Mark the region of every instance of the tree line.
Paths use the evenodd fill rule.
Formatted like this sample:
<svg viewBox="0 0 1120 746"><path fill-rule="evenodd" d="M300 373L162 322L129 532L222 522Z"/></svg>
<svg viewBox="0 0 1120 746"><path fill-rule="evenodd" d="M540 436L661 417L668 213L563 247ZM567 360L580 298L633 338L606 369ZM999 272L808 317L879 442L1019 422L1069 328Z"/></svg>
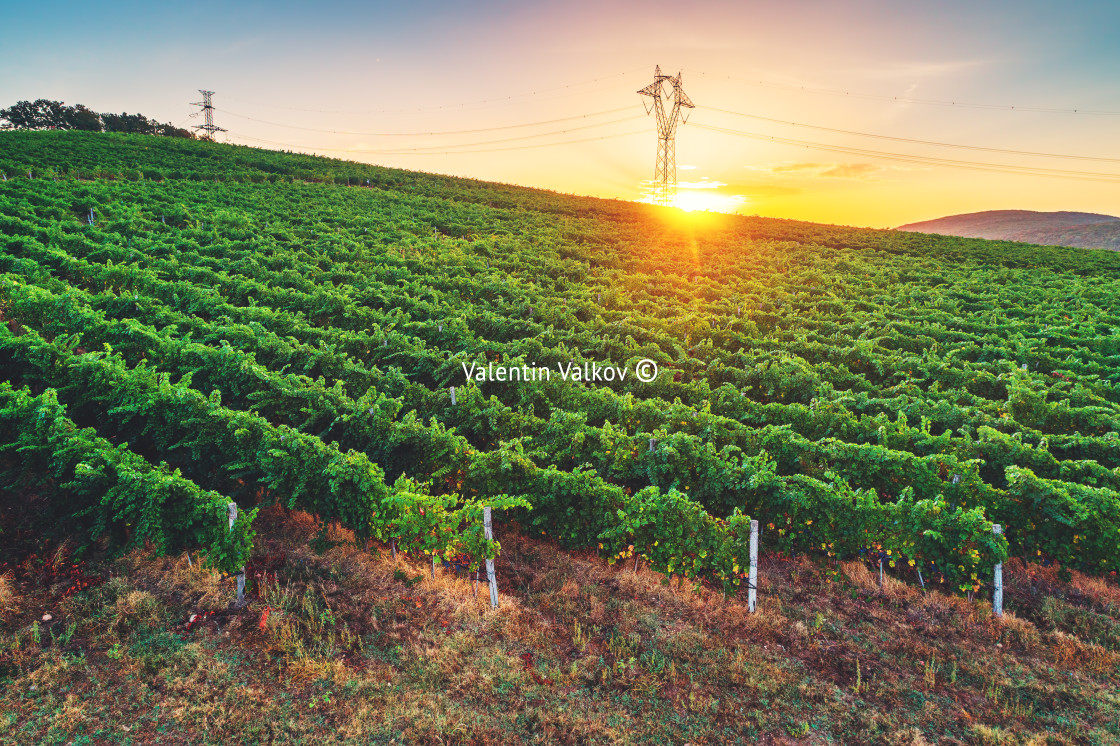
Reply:
<svg viewBox="0 0 1120 746"><path fill-rule="evenodd" d="M35 101L20 101L8 108L0 109L0 129L57 130L75 130L101 132L114 132L155 135L193 139L195 134L187 129L180 128L168 123L162 123L138 113L98 113L81 104L67 105L60 101L39 99Z"/></svg>

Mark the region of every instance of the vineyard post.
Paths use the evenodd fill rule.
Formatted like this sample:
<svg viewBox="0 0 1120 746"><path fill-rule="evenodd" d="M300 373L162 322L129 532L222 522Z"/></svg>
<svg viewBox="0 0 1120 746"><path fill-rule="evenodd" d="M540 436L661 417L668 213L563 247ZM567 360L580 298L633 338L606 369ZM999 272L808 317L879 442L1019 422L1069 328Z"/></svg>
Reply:
<svg viewBox="0 0 1120 746"><path fill-rule="evenodd" d="M245 577L245 567L243 566L237 571L237 596L236 605L240 606L244 604ZM238 514L238 508L236 503L231 501L228 504L229 529L232 533Z"/></svg>
<svg viewBox="0 0 1120 746"><path fill-rule="evenodd" d="M1003 616L1003 580L1002 563L998 563L994 565L993 612L995 616ZM994 536L1001 536L1003 527L999 524L993 524L992 530Z"/></svg>
<svg viewBox="0 0 1120 746"><path fill-rule="evenodd" d="M486 567L489 585L491 602L492 608L498 608L498 593L493 558L486 558ZM483 507L483 521L485 538L489 541L493 540L491 512L490 506Z"/></svg>
<svg viewBox="0 0 1120 746"><path fill-rule="evenodd" d="M757 579L758 539L758 530L759 524L757 520L751 520L750 527L750 540L749 549L750 553L749 564L748 589L748 609L749 613L756 613Z"/></svg>
<svg viewBox="0 0 1120 746"><path fill-rule="evenodd" d="M450 386L450 394L451 402L452 406L456 406L456 393L455 386Z"/></svg>

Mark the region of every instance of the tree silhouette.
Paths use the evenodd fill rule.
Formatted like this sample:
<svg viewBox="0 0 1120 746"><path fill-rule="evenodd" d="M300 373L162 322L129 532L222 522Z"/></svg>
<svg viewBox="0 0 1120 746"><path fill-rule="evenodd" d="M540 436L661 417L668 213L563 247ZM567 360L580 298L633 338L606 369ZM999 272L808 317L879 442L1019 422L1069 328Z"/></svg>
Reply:
<svg viewBox="0 0 1120 746"><path fill-rule="evenodd" d="M56 129L157 135L193 139L194 133L167 123L161 123L138 113L132 114L98 113L81 104L69 106L60 101L38 99L34 101L20 101L10 107L0 110L0 129L24 129L33 130Z"/></svg>

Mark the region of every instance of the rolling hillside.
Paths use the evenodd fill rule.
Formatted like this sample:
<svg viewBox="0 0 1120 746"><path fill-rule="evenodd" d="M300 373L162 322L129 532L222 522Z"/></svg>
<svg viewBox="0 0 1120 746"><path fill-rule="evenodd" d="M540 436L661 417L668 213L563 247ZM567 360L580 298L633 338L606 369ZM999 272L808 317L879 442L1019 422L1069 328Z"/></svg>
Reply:
<svg viewBox="0 0 1120 746"><path fill-rule="evenodd" d="M207 142L72 132L0 132L0 555L0 739L17 742L180 742L344 740L355 743L929 743L1109 743L1120 739L1120 439L1120 254L759 218L706 215ZM745 610L751 520L761 524L760 612ZM486 559L496 561L502 606L492 611L471 584ZM1004 565L1008 615L995 618L991 603L994 565ZM248 602L235 606L231 577L246 567ZM484 536L483 508L493 509L497 542Z"/></svg>
<svg viewBox="0 0 1120 746"><path fill-rule="evenodd" d="M900 226L898 230L905 231L988 239L1015 241L1034 244L1086 248L1120 249L1120 218L1092 213L1066 212L1040 212L1021 210L997 210L951 216Z"/></svg>

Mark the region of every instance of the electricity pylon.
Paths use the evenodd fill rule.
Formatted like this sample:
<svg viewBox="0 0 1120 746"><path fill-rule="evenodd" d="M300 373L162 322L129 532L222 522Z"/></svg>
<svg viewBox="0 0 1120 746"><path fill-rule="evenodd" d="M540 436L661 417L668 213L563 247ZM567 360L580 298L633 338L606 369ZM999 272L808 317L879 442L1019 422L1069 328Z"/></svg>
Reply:
<svg viewBox="0 0 1120 746"><path fill-rule="evenodd" d="M226 131L224 128L217 127L214 123L213 113L214 109L211 100L214 91L204 90L198 90L203 96L203 101L191 104L195 106L200 106L205 118L205 124L195 126L192 128L203 131L202 139L213 140L214 133Z"/></svg>
<svg viewBox="0 0 1120 746"><path fill-rule="evenodd" d="M683 91L680 71L676 77L662 74L660 67L656 65L654 82L637 92L642 95L651 97L652 103L646 109L647 116L651 110L655 113L658 135L658 146L654 180L654 199L657 204L669 206L674 204L677 191L677 179L675 155L675 136L678 124L687 120L687 114L682 114L681 110L694 108L694 104ZM671 104L667 113L664 103L667 98ZM670 86L670 92L665 91L665 84Z"/></svg>

